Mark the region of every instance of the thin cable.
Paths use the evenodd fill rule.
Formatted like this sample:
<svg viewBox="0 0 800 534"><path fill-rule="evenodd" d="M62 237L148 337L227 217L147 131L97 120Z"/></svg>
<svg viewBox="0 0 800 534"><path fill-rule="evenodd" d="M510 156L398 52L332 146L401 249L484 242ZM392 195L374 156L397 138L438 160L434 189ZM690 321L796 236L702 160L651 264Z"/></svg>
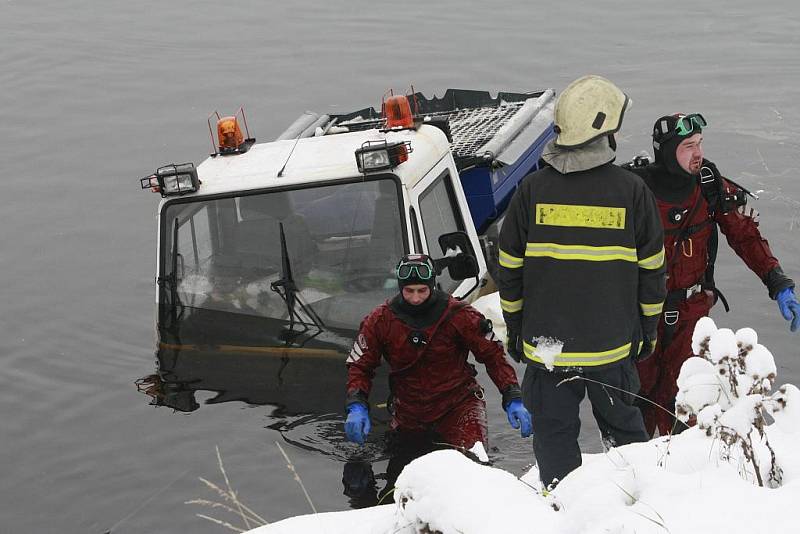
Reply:
<svg viewBox="0 0 800 534"><path fill-rule="evenodd" d="M662 406L644 397L621 388L592 379L580 375L576 375L561 381L555 386L557 387L566 382L572 381L576 379L580 379L585 381L594 383L605 387L609 387L618 391L629 394L635 397L655 406L669 414L677 421L689 428L689 425L678 419L676 414Z"/></svg>

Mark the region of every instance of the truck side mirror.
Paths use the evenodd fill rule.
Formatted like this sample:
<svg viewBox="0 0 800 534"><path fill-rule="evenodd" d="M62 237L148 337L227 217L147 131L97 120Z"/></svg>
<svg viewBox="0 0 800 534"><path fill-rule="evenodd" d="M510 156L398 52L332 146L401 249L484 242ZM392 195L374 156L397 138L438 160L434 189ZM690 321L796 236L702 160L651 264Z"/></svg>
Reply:
<svg viewBox="0 0 800 534"><path fill-rule="evenodd" d="M458 231L440 235L438 239L439 244L445 257L435 261L437 269L440 273L447 266L450 277L454 280L463 280L478 276L479 272L478 264L475 256L473 248L466 233L462 231Z"/></svg>
<svg viewBox="0 0 800 534"><path fill-rule="evenodd" d="M475 257L467 254L461 253L451 259L448 269L450 276L453 280L463 280L478 276L479 271L477 261Z"/></svg>

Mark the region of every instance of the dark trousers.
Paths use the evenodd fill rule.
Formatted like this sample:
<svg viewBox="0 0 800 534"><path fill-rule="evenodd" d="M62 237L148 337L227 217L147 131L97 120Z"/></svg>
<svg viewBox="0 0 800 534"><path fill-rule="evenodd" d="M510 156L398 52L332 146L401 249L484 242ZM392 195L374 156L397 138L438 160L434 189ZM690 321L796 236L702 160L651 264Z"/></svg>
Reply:
<svg viewBox="0 0 800 534"><path fill-rule="evenodd" d="M633 405L634 396L609 387L577 378L567 382L561 382L571 377L580 376L633 393L639 391L639 381L635 366L629 358L622 363L595 370L586 368L582 371L552 372L534 365L528 365L523 380L523 394L524 404L533 416L533 446L540 473L540 479L546 487L561 480L570 472L581 465L581 454L578 442L580 427L579 406L587 392L593 411L605 444L613 446L646 441L650 438L645 429L640 410Z"/></svg>

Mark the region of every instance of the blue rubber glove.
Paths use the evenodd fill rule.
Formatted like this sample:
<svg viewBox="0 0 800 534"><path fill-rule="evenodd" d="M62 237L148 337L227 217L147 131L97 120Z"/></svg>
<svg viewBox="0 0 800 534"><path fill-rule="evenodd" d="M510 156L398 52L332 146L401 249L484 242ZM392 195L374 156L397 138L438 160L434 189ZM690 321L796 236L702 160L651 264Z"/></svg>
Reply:
<svg viewBox="0 0 800 534"><path fill-rule="evenodd" d="M782 290L776 295L776 300L783 316L787 321L791 321L790 329L792 332L796 332L800 326L800 305L794 293L794 289L790 287Z"/></svg>
<svg viewBox="0 0 800 534"><path fill-rule="evenodd" d="M345 433L348 441L354 442L360 444L364 444L365 440L371 429L371 423L369 418L367 406L359 402L348 405L347 410L348 414L345 424Z"/></svg>
<svg viewBox="0 0 800 534"><path fill-rule="evenodd" d="M521 428L521 437L526 438L532 434L532 420L531 415L525 407L520 399L513 400L507 405L506 410L508 421L514 429Z"/></svg>

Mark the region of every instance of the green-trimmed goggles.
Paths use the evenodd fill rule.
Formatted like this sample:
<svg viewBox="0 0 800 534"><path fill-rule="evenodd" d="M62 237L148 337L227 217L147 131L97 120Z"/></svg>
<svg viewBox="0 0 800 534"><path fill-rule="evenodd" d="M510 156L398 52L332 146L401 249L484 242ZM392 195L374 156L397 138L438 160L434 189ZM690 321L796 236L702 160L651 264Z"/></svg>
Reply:
<svg viewBox="0 0 800 534"><path fill-rule="evenodd" d="M412 277L413 273L416 273L416 278L427 281L434 277L434 272L431 265L423 260L412 260L402 262L397 266L396 273L397 278L401 280L406 280Z"/></svg>
<svg viewBox="0 0 800 534"><path fill-rule="evenodd" d="M690 136L695 130L695 126L699 129L705 128L708 124L702 115L698 113L684 115L679 117L674 128L670 131L662 131L664 121L659 122L658 130L659 136L658 143L663 143L676 136L683 137Z"/></svg>

